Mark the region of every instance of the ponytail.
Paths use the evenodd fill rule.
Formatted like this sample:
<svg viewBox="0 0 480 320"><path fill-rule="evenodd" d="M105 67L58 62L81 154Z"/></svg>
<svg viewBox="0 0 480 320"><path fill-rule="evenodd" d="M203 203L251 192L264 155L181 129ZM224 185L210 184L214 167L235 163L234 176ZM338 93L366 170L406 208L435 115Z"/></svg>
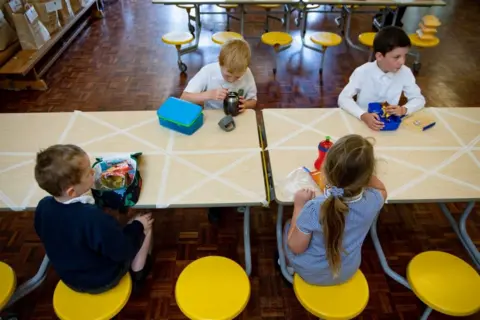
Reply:
<svg viewBox="0 0 480 320"><path fill-rule="evenodd" d="M339 275L341 263L341 256L343 241L343 236L345 225L345 215L348 211L348 206L343 201L341 197L335 197L330 194L323 204L321 208L320 222L323 228L325 247L326 245L326 257L335 279Z"/></svg>

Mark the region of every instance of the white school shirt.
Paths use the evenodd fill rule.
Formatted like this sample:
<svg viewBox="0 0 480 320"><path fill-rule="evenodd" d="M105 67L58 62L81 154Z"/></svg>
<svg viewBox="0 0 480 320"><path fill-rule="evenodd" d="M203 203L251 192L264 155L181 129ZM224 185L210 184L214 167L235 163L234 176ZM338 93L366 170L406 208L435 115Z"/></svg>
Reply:
<svg viewBox="0 0 480 320"><path fill-rule="evenodd" d="M221 68L218 62L212 63L205 66L189 81L184 91L190 93L199 93L223 87L231 91L238 93L240 89L242 89L245 100L257 100L257 90L253 75L250 69L248 67L243 77L232 83L227 82L223 77L221 73ZM218 109L223 108L223 101L213 100L207 100L205 103L205 108Z"/></svg>
<svg viewBox="0 0 480 320"><path fill-rule="evenodd" d="M397 72L390 72L386 73L379 68L376 61L366 63L356 69L351 76L347 85L342 91L338 99L338 106L358 118L363 114L368 112L368 103L377 102L381 103L386 101L391 105L398 105L402 92L404 92L408 102L404 105L407 109L407 114L411 114L423 108L425 104L425 100L410 68L403 65ZM352 98L357 95L356 101Z"/></svg>

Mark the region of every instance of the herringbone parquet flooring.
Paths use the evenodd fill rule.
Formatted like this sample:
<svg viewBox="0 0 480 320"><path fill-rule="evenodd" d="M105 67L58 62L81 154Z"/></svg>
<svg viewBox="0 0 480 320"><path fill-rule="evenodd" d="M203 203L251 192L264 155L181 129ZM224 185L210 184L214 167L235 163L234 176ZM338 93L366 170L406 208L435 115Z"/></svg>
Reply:
<svg viewBox="0 0 480 320"><path fill-rule="evenodd" d="M184 57L189 68L187 77L180 76L176 67L176 55L173 48L162 43L161 34L177 29L186 30L186 13L172 6L152 5L149 1L119 0L108 5L106 18L92 23L53 66L45 77L50 88L47 92L0 92L0 112L21 112L123 110L156 109L169 95L178 96L190 78L205 64L215 60L219 47L210 41L211 32L224 28L224 18L220 16L202 17L204 30L199 51ZM131 299L119 316L120 320L185 319L176 305L173 293L175 281L182 269L195 258L211 254L227 256L243 264L242 216L233 210L225 210L219 226L209 224L204 209L172 210L155 210L155 266L146 289L140 297ZM302 48L297 36L293 47L279 55L277 81L272 80L272 53L256 39L249 39L253 53L252 70L257 81L259 108L334 107L338 95L354 68L367 60L367 55L343 45L327 51L323 86L319 86L318 75L319 54ZM447 107L478 106L478 89L480 85L480 42L477 19L480 13L480 2L473 0L450 0L446 8L431 9L443 22L439 34L442 42L438 48L425 51L422 56L422 69L417 79L430 106ZM379 225L379 235L391 268L405 276L406 265L415 254L432 249L447 251L469 261L462 246L438 207L431 204L387 205L381 214ZM252 246L253 266L251 299L240 319L258 320L263 319L313 319L297 301L291 288L286 287L274 264L276 204L269 208L252 210ZM368 279L371 295L369 304L359 319L416 320L425 307L412 293L386 276L382 270L371 242L368 237L363 250L362 269ZM0 212L0 260L7 262L15 269L20 283L35 273L44 254L44 250L33 229L33 212ZM59 277L50 269L46 282L37 290L17 303L14 308L24 320L55 319L51 298ZM316 30L335 30L334 15L313 15L309 16L309 28ZM478 204L469 220L468 230L476 244L480 246L480 212ZM408 31L414 31L417 21L428 9L409 9L403 20ZM371 16L359 15L353 22L353 39L360 32L370 30ZM248 16L247 35L258 35L262 28L263 16ZM464 208L462 204L451 204L450 208L457 218ZM450 319L435 312L430 319ZM238 24L233 21L233 29L238 31ZM468 319L480 319L479 314Z"/></svg>

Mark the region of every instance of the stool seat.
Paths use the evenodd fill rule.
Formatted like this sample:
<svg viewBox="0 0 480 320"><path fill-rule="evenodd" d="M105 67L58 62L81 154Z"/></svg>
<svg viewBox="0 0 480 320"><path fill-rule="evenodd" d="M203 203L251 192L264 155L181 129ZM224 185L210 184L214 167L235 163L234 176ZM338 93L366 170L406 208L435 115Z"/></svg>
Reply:
<svg viewBox="0 0 480 320"><path fill-rule="evenodd" d="M268 32L261 35L261 41L265 44L272 46L278 45L281 46L285 46L290 44L293 40L292 36L289 34L285 32Z"/></svg>
<svg viewBox="0 0 480 320"><path fill-rule="evenodd" d="M360 5L352 5L354 6L350 5L346 5L347 8L353 8L351 7L356 8L360 7L358 6ZM335 7L340 8L341 8L345 5L335 5Z"/></svg>
<svg viewBox="0 0 480 320"><path fill-rule="evenodd" d="M435 310L450 316L466 316L474 314L480 310L480 276L474 268L461 259L453 255L444 252L436 251L427 251L419 254L412 259L407 268L407 279L413 291L426 305Z"/></svg>
<svg viewBox="0 0 480 320"><path fill-rule="evenodd" d="M283 6L282 5L282 4L259 4L255 6L263 8L267 9L276 8Z"/></svg>
<svg viewBox="0 0 480 320"><path fill-rule="evenodd" d="M217 4L217 6L221 8L228 9L237 8L238 6L238 4Z"/></svg>
<svg viewBox="0 0 480 320"><path fill-rule="evenodd" d="M415 33L409 35L410 40L412 45L421 48L429 48L437 46L440 42L439 38L432 36L432 39L422 39L418 36L419 35Z"/></svg>
<svg viewBox="0 0 480 320"><path fill-rule="evenodd" d="M366 33L361 33L358 38L359 41L364 45L369 47L373 47L374 37L375 39L376 33L377 32L364 32Z"/></svg>
<svg viewBox="0 0 480 320"><path fill-rule="evenodd" d="M240 265L233 261L227 258L218 256L210 256L198 259L188 265L181 273L177 281L175 288L175 296L177 304L184 315L193 320L215 320L232 319L239 315L245 308L250 298L250 282L246 273Z"/></svg>
<svg viewBox="0 0 480 320"><path fill-rule="evenodd" d="M328 32L317 32L313 34L312 34L310 38L313 43L326 47L335 46L339 45L342 41L342 38L338 35L334 33Z"/></svg>
<svg viewBox="0 0 480 320"><path fill-rule="evenodd" d="M0 310L2 310L4 306L8 303L16 288L16 277L15 273L11 267L5 263L0 262L0 280L1 278L0 285Z"/></svg>
<svg viewBox="0 0 480 320"><path fill-rule="evenodd" d="M183 9L190 9L194 8L194 5L192 4L177 4L176 6Z"/></svg>
<svg viewBox="0 0 480 320"><path fill-rule="evenodd" d="M116 287L106 292L99 294L93 294L81 293L74 291L68 287L61 280L56 286L53 297L53 305L56 315L62 320L108 320L114 317L120 312L127 302L130 296L132 288L132 282L128 272L121 280Z"/></svg>
<svg viewBox="0 0 480 320"><path fill-rule="evenodd" d="M187 32L171 32L162 36L162 41L167 44L176 45L181 45L186 44L192 42L194 38L192 34Z"/></svg>
<svg viewBox="0 0 480 320"><path fill-rule="evenodd" d="M234 32L229 32L225 31L223 32L218 32L214 34L213 33L212 40L213 42L218 44L222 45L227 41L233 39L243 39L242 35L238 33Z"/></svg>
<svg viewBox="0 0 480 320"><path fill-rule="evenodd" d="M362 272L358 270L351 279L344 283L339 285L329 286L317 286L309 284L302 279L298 274L295 274L293 284L296 297L305 309L317 317L324 319L352 319L359 315L367 305L369 298L369 289L367 281Z"/></svg>

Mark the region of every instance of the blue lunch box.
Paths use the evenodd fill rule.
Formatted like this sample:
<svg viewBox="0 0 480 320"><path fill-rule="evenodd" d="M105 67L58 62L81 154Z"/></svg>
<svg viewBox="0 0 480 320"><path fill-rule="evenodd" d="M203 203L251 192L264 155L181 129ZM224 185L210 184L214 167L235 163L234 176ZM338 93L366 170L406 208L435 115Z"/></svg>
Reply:
<svg viewBox="0 0 480 320"><path fill-rule="evenodd" d="M170 129L187 135L191 135L197 131L203 124L204 120L203 110L201 106L173 97L169 97L160 107L157 111L157 115L159 119L160 125Z"/></svg>
<svg viewBox="0 0 480 320"><path fill-rule="evenodd" d="M368 108L368 112L371 113L375 113L379 115L380 119L384 124L383 130L382 128L381 131L393 131L397 130L401 123L402 117L401 117L394 115L389 116L388 118L384 117L383 113L382 104L380 103L369 103Z"/></svg>

